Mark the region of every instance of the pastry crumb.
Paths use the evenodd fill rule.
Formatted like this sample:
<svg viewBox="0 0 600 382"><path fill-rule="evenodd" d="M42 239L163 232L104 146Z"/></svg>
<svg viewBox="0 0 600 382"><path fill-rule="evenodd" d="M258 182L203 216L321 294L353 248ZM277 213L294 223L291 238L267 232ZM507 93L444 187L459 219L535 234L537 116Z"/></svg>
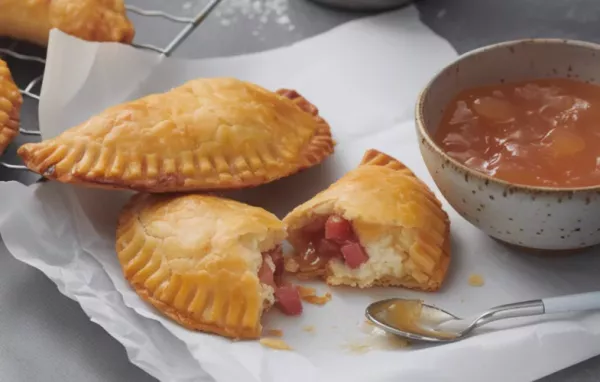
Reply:
<svg viewBox="0 0 600 382"><path fill-rule="evenodd" d="M353 353L358 353L360 354L368 352L372 350L392 350L405 348L410 346L410 342L406 339L398 336L388 334L366 319L359 324L359 330L366 335L348 342L346 342L342 347Z"/></svg>
<svg viewBox="0 0 600 382"><path fill-rule="evenodd" d="M299 293L302 300L308 303L316 305L323 305L330 301L332 297L331 293L327 292L322 296L318 296L315 289L310 287L298 286Z"/></svg>
<svg viewBox="0 0 600 382"><path fill-rule="evenodd" d="M316 290L315 288L302 286L298 286L298 291L301 297L309 296L313 296L316 295Z"/></svg>
<svg viewBox="0 0 600 382"><path fill-rule="evenodd" d="M323 305L330 301L332 297L331 293L327 292L325 295L321 296L307 296L303 298L303 300L311 304L318 305Z"/></svg>
<svg viewBox="0 0 600 382"><path fill-rule="evenodd" d="M265 335L271 337L282 337L283 335L283 331L279 329L268 329L264 331L264 333Z"/></svg>
<svg viewBox="0 0 600 382"><path fill-rule="evenodd" d="M343 347L347 350L354 353L363 354L371 350L371 346L365 343L348 343Z"/></svg>
<svg viewBox="0 0 600 382"><path fill-rule="evenodd" d="M406 339L396 336L377 334L366 338L345 343L343 346L344 349L353 353L362 354L375 350L395 350L410 347L410 342Z"/></svg>
<svg viewBox="0 0 600 382"><path fill-rule="evenodd" d="M284 341L278 338L272 338L267 337L259 339L260 344L266 347L267 347L278 350L292 350L292 348Z"/></svg>
<svg viewBox="0 0 600 382"><path fill-rule="evenodd" d="M308 326L304 326L302 329L306 332L310 333L314 333L316 329L315 328L313 325L306 325Z"/></svg>
<svg viewBox="0 0 600 382"><path fill-rule="evenodd" d="M477 274L471 274L469 277L468 282L470 286L476 287L480 287L484 285L484 279L481 275Z"/></svg>

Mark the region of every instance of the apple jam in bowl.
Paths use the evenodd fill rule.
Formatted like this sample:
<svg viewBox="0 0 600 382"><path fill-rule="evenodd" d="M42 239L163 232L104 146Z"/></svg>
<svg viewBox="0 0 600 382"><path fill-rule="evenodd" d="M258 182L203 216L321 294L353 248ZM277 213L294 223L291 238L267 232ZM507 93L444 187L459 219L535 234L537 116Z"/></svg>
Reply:
<svg viewBox="0 0 600 382"><path fill-rule="evenodd" d="M416 112L417 132L422 155L429 171L444 197L460 215L492 237L508 243L528 248L552 251L584 248L600 243L600 45L576 41L544 39L507 42L475 50L460 57L434 77L418 98Z"/></svg>

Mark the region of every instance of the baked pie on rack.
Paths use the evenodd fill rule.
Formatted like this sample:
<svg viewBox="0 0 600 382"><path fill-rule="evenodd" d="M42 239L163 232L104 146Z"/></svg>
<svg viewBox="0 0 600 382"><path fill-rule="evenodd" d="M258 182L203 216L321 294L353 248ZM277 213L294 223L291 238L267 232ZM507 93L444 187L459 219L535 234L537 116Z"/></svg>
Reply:
<svg viewBox="0 0 600 382"><path fill-rule="evenodd" d="M275 303L287 315L297 315L303 311L298 289L282 280L284 265L280 246L286 235L282 222L272 214L262 209L219 197L195 194L181 195L136 194L124 208L119 219L116 237L116 250L126 278L138 294L164 314L187 328L242 339L258 338L261 334L261 315Z"/></svg>
<svg viewBox="0 0 600 382"><path fill-rule="evenodd" d="M430 189L405 166L394 158L375 150L368 150L364 156L360 166L348 173L328 188L295 209L284 218L290 242L295 250L295 255L286 262L286 269L297 273L299 277L313 277L324 278L329 285L347 285L360 287L383 286L397 286L427 291L437 291L443 282L450 260L450 223L447 215Z"/></svg>
<svg viewBox="0 0 600 382"><path fill-rule="evenodd" d="M0 36L4 36L24 40L44 46L48 44L50 29L56 28L66 33L85 40L104 42L117 42L130 43L134 36L134 28L127 16L123 0L0 0Z"/></svg>
<svg viewBox="0 0 600 382"><path fill-rule="evenodd" d="M19 131L20 110L22 103L22 97L18 88L14 82L6 62L0 59L0 154L4 151L14 138L18 135Z"/></svg>
<svg viewBox="0 0 600 382"><path fill-rule="evenodd" d="M52 139L24 145L17 151L30 169L48 178L67 183L108 188L129 189L150 192L170 192L235 189L260 185L292 174L321 162L334 151L329 125L319 116L316 108L296 92L291 90L269 91L254 84L231 78L204 78L190 81L165 93L151 95L110 108Z"/></svg>

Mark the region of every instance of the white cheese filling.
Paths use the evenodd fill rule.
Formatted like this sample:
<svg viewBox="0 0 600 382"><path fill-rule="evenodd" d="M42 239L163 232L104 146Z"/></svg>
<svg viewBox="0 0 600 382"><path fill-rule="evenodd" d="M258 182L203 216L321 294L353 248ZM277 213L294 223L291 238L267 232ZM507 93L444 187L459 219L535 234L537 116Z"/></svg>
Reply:
<svg viewBox="0 0 600 382"><path fill-rule="evenodd" d="M385 235L380 240L367 243L364 247L369 257L367 261L355 269L351 269L341 260L335 259L330 262L330 267L334 277L347 280L354 280L360 285L368 285L383 277L401 278L404 274L403 259L402 255L393 245L392 235Z"/></svg>

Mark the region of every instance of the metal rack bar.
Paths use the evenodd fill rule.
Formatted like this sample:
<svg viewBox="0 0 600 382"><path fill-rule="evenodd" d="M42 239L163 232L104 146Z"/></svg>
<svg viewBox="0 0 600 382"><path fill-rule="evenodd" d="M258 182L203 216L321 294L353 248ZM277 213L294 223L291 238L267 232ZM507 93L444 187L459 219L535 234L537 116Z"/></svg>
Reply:
<svg viewBox="0 0 600 382"><path fill-rule="evenodd" d="M0 48L0 54L2 54L10 56L14 58L26 61L31 61L38 62L42 64L46 63L45 59L35 56L27 55L18 53L12 50L12 49L16 48L17 44L13 44L14 48L10 49Z"/></svg>
<svg viewBox="0 0 600 382"><path fill-rule="evenodd" d="M4 167L5 168L17 170L22 170L29 171L29 170L26 166L22 165L15 165L4 162L0 162L0 166Z"/></svg>
<svg viewBox="0 0 600 382"><path fill-rule="evenodd" d="M164 50L164 54L168 56L201 24L212 11L222 0L211 0L211 2L205 6L187 26L178 34Z"/></svg>
<svg viewBox="0 0 600 382"><path fill-rule="evenodd" d="M160 10L147 10L130 5L126 5L126 9L130 12L146 17L161 18L177 23L186 24L185 26L164 49L151 44L142 44L132 43L131 46L140 49L149 50L169 57L209 15L219 4L222 0L211 0L195 17L191 18L173 15ZM15 41L7 48L0 48L0 58L4 55L9 56L18 60L36 62L45 66L46 60L40 57L18 53L16 49L19 42ZM33 92L34 88L43 81L43 74L29 82L25 88L20 90L21 94L26 97L39 102L40 95ZM0 161L0 167L13 170L21 170L30 171L26 166L12 164ZM20 133L24 135L28 135L41 136L40 130L32 130L21 128Z"/></svg>
<svg viewBox="0 0 600 382"><path fill-rule="evenodd" d="M193 22L193 19L185 17L182 17L171 15L162 11L151 10L147 10L141 9L135 6L127 5L126 9L136 14L148 17L159 17L167 19L174 22L183 23L189 24Z"/></svg>
<svg viewBox="0 0 600 382"><path fill-rule="evenodd" d="M32 92L33 88L39 83L40 83L43 78L43 75L40 75L28 83L28 84L25 89L21 90L21 93L24 95L39 101L40 97L40 96ZM20 129L21 133L25 133L26 134L30 133L30 135L40 135L38 131L37 134L33 134L31 130Z"/></svg>
<svg viewBox="0 0 600 382"><path fill-rule="evenodd" d="M149 50L162 54L164 54L164 49L151 44L142 44L132 43L131 45L137 48L142 49Z"/></svg>

